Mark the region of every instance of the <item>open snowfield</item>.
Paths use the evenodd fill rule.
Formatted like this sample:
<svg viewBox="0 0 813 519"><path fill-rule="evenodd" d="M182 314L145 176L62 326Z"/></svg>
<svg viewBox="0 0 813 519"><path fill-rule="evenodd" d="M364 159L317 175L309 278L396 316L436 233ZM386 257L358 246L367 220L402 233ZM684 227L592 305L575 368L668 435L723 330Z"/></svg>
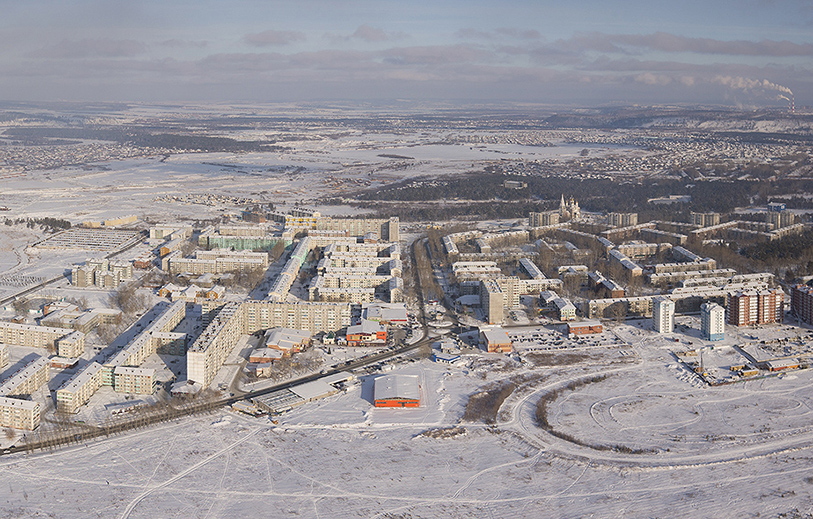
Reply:
<svg viewBox="0 0 813 519"><path fill-rule="evenodd" d="M55 517L234 517L248 515L271 517L666 517L769 517L813 506L810 442L813 436L809 395L813 374L803 371L775 378L709 389L679 370L665 347L639 343L632 358L617 348L593 349L575 362L571 353L553 353L546 361L519 364L499 356L469 357L469 367L448 367L425 360L400 366L393 372L420 375L422 407L418 409L374 409L371 405L372 378L363 378L359 387L346 393L303 405L279 417L278 424L223 411L60 451L1 459L4 481L0 505L8 517L31 517L37 512ZM504 402L495 426L460 421L468 395L485 385L511 378L529 380ZM542 431L533 418L537 400L543 395L572 381L607 373L607 379L561 393L548 408L553 429L575 436L585 447ZM605 444L644 450L638 454L597 448ZM624 337L633 328L621 324L617 332ZM461 425L443 435L432 432Z"/></svg>

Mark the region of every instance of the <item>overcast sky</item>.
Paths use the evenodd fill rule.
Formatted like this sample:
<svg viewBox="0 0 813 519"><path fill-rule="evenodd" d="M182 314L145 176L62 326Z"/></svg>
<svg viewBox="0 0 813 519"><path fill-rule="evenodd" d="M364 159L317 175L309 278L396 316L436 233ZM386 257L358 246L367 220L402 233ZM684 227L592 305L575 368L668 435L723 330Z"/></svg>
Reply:
<svg viewBox="0 0 813 519"><path fill-rule="evenodd" d="M780 106L793 90L797 105L813 104L813 2L806 0L557 1L537 0L159 0L0 0L0 100L31 100L180 102L184 101L255 102L349 100L505 101L582 105L614 103L712 103L752 107Z"/></svg>

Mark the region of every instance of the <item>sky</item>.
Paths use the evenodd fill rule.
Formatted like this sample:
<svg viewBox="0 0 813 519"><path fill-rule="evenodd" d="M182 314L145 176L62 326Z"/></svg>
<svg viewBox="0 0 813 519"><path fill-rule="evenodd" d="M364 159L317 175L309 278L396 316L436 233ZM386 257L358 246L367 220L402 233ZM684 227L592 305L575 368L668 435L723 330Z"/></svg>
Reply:
<svg viewBox="0 0 813 519"><path fill-rule="evenodd" d="M813 3L808 0L715 0L648 1L446 0L0 0L0 101L244 102L403 101L461 103L524 103L577 106L624 104L711 104L755 108L787 105L793 95L797 106L813 104Z"/></svg>

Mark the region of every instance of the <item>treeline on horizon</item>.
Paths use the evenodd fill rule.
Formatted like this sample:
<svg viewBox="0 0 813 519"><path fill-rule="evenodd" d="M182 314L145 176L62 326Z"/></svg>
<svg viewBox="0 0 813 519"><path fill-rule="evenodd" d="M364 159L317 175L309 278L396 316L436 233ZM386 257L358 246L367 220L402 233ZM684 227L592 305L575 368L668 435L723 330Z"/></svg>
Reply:
<svg viewBox="0 0 813 519"><path fill-rule="evenodd" d="M70 139L96 140L113 142L141 147L166 148L188 150L201 150L213 152L244 152L267 151L282 151L288 148L274 145L276 141L240 141L226 137L216 137L178 133L152 133L140 128L91 128L87 127L67 128L51 128L22 127L5 129L3 138L19 140L29 144L58 144ZM46 139L58 139L48 143Z"/></svg>
<svg viewBox="0 0 813 519"><path fill-rule="evenodd" d="M749 206L752 202L765 204L773 197L783 197L789 207L804 208L813 206L813 201L797 194L813 191L813 181L784 179L780 182L726 179L709 181L697 180L690 183L682 179L660 179L620 182L610 179L578 179L563 177L528 176L514 177L489 173L475 173L449 179L423 178L406 180L381 188L365 191L356 196L356 200L371 202L360 206L367 207L379 201L421 202L447 200L460 200L473 202L488 201L492 203L511 202L510 207L518 209L543 210L557 208L560 197L574 197L584 210L596 212L639 212L639 221L646 221L644 217L650 214L655 218L685 215L687 222L690 211L729 213L738 207ZM691 195L691 202L658 205L649 203L649 199L665 197L671 195ZM517 180L527 183L527 188L513 189L504 187L504 180ZM525 208L517 202L526 202Z"/></svg>

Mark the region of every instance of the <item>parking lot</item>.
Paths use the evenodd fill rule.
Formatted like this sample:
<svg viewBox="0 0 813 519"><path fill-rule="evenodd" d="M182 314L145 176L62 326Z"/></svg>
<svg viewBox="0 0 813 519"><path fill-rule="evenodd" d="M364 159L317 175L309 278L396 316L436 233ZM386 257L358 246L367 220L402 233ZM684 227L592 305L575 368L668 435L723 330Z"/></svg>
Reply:
<svg viewBox="0 0 813 519"><path fill-rule="evenodd" d="M602 333L577 336L568 336L565 330L560 331L551 327L526 327L506 329L515 351L529 351L571 350L604 347L616 347L627 346L626 342L618 337L611 331L606 330Z"/></svg>

